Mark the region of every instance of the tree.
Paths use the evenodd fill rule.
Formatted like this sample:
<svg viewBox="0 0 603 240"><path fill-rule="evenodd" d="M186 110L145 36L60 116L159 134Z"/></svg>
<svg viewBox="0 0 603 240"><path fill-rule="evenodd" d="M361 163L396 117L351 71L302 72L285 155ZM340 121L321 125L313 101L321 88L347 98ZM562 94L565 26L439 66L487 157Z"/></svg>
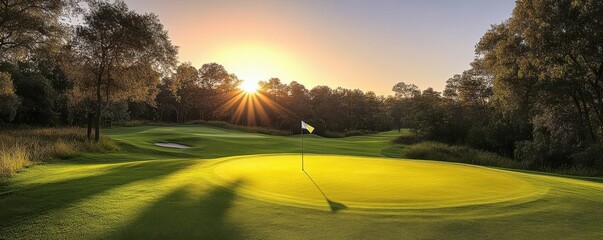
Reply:
<svg viewBox="0 0 603 240"><path fill-rule="evenodd" d="M176 102L175 111L176 109L176 122L181 122L188 118L191 112L197 113L200 111L199 104L201 104L200 98L201 90L201 80L199 72L189 63L183 63L178 66L175 73L172 77L169 83L169 88Z"/></svg>
<svg viewBox="0 0 603 240"><path fill-rule="evenodd" d="M21 58L26 55L31 51L45 44L49 44L54 42L65 35L66 29L60 20L60 17L69 10L79 9L79 0L29 0L25 1L9 0L2 0L0 3L0 54L0 60L17 59Z"/></svg>
<svg viewBox="0 0 603 240"><path fill-rule="evenodd" d="M416 85L412 84L407 84L403 82L400 82L393 86L392 90L397 98L409 98L420 95L421 93L419 89Z"/></svg>
<svg viewBox="0 0 603 240"><path fill-rule="evenodd" d="M603 130L603 1L564 1L544 0L542 1L518 1L510 19L499 25L495 25L485 34L477 45L476 52L486 70L493 75L494 106L501 113L496 115L519 133L523 129L531 129L531 133L505 134L516 137L514 141L518 147L515 151L516 157L530 161L545 161L552 166L571 165L571 160L576 153L598 145L601 141Z"/></svg>
<svg viewBox="0 0 603 240"><path fill-rule="evenodd" d="M95 2L90 6L90 11L84 15L84 24L77 27L75 39L73 45L79 59L79 66L83 73L79 75L80 79L77 79L76 87L93 103L94 111L90 111L89 116L94 118L95 136L95 141L99 140L102 113L112 101L122 100L137 101L153 101L157 92L156 88L162 73L166 74L174 67L176 60L177 48L173 46L167 34L157 16L153 14L139 14L129 9L123 1L116 1L115 3Z"/></svg>
<svg viewBox="0 0 603 240"><path fill-rule="evenodd" d="M444 97L457 101L463 104L477 106L484 106L489 103L493 95L492 88L492 76L482 69L476 68L475 67L465 71L461 74L456 74L447 80L445 89L443 93Z"/></svg>
<svg viewBox="0 0 603 240"><path fill-rule="evenodd" d="M268 107L266 109L272 120L273 126L279 129L286 129L292 132L291 123L291 114L286 105L289 100L289 92L290 88L289 85L282 83L279 78L272 78L266 81L260 81L259 83L260 89L259 87L260 100L265 103Z"/></svg>
<svg viewBox="0 0 603 240"><path fill-rule="evenodd" d="M235 91L241 82L236 75L229 73L222 65L215 63L208 63L210 64L205 64L199 69L201 92L197 103L200 104L200 114L202 121L209 117L213 118L219 107L233 95L232 92Z"/></svg>
<svg viewBox="0 0 603 240"><path fill-rule="evenodd" d="M4 72L0 72L0 121L4 121L9 122L13 120L15 116L20 103L19 97L15 94L14 86L13 88L13 82L10 75Z"/></svg>
<svg viewBox="0 0 603 240"><path fill-rule="evenodd" d="M14 86L14 93L19 97L20 103L13 121L20 124L45 125L43 126L56 125L58 122L58 115L56 107L56 102L57 93L50 80L39 69L38 64L31 62L25 62L18 64L5 63L0 64L0 72L4 72L9 74L12 80L12 86Z"/></svg>

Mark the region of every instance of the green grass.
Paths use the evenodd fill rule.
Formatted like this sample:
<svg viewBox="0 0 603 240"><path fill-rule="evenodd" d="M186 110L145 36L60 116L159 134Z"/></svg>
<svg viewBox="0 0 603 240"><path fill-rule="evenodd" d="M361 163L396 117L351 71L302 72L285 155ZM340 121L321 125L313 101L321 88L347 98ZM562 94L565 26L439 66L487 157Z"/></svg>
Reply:
<svg viewBox="0 0 603 240"><path fill-rule="evenodd" d="M64 161L33 166L0 183L0 239L285 239L578 239L603 239L603 178L582 179L528 172L512 171L455 163L398 159L402 151L390 142L400 134L391 132L337 139L304 135L308 176L299 170L299 157L300 136L271 136L203 126L145 126L104 130L118 144L123 151L106 153L83 153ZM173 149L154 146L154 142L176 142L193 147L188 149Z"/></svg>

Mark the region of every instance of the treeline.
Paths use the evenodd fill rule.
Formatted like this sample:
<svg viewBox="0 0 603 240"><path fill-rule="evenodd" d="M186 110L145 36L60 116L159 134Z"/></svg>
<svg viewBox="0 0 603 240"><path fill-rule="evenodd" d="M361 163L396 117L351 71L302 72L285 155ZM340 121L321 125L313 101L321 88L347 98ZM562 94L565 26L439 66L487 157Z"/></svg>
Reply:
<svg viewBox="0 0 603 240"><path fill-rule="evenodd" d="M511 17L500 24L492 25L476 46L476 58L470 69L449 79L443 93L434 92L428 89L421 94L415 86L403 84L397 87L403 91L400 103L401 123L406 127L411 127L420 137L455 144L462 144L499 153L520 160L536 169L551 168L597 169L603 171L603 1L551 1L518 1Z"/></svg>
<svg viewBox="0 0 603 240"><path fill-rule="evenodd" d="M237 124L275 128L297 133L301 118L316 125L319 134L326 135L330 132L375 131L391 129L391 121L384 97L371 92L321 86L309 89L297 82L286 84L275 78L261 82L262 87L257 94L246 94L238 88L242 81L217 63L208 63L197 69L189 63L177 64L177 47L173 45L155 14L139 14L129 9L124 2L61 0L35 0L30 1L14 1L0 9L2 34L0 45L2 52L0 59L0 122L16 124L48 126L79 125L88 127L88 136L99 140L101 126L133 120L143 120L180 123L201 120L207 121L218 120ZM71 24L65 19L82 19L80 24Z"/></svg>
<svg viewBox="0 0 603 240"><path fill-rule="evenodd" d="M324 135L327 130L339 132L358 130L366 130L377 131L391 129L384 98L372 92L365 93L359 90L352 90L340 88L332 89L326 86L318 86L312 89L308 89L296 81L286 84L275 78L260 82L260 88L257 93L247 93L236 88L240 82L235 75L227 72L224 67L216 63L206 64L197 70L188 63L179 65L176 72L171 78L165 78L159 86L159 93L156 100L156 108L145 104L146 113L138 112L135 117L130 111L130 117L134 119L146 119L159 120L165 122L185 122L197 120L211 121L216 120L252 126L259 126L287 130L294 134L299 131L299 123L301 118L317 126L317 133Z"/></svg>

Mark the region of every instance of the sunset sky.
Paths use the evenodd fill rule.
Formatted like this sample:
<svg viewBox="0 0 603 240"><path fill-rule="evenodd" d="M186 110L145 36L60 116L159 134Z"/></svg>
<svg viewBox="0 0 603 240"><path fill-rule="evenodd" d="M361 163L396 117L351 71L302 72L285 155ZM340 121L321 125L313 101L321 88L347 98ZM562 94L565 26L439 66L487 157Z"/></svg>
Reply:
<svg viewBox="0 0 603 240"><path fill-rule="evenodd" d="M510 17L514 4L514 0L410 1L267 1L257 1L125 0L131 9L141 12L153 12L158 15L176 45L180 46L180 62L189 61L198 68L204 63L217 62L243 80L256 81L277 77L284 82L298 81L310 88L317 85L327 85L333 87L357 88L382 94L389 95L394 84L401 81L418 85L421 89L432 87L441 91L449 77L466 69L474 56L473 51L475 45L491 24L499 23Z"/></svg>

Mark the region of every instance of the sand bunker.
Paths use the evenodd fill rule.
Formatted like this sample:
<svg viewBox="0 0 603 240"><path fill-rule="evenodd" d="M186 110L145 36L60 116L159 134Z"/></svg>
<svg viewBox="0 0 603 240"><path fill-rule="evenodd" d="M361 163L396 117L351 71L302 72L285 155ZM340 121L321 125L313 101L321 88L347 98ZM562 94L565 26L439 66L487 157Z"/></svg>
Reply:
<svg viewBox="0 0 603 240"><path fill-rule="evenodd" d="M155 143L156 146L164 147L173 148L183 149L190 148L190 146L188 146L176 143Z"/></svg>

